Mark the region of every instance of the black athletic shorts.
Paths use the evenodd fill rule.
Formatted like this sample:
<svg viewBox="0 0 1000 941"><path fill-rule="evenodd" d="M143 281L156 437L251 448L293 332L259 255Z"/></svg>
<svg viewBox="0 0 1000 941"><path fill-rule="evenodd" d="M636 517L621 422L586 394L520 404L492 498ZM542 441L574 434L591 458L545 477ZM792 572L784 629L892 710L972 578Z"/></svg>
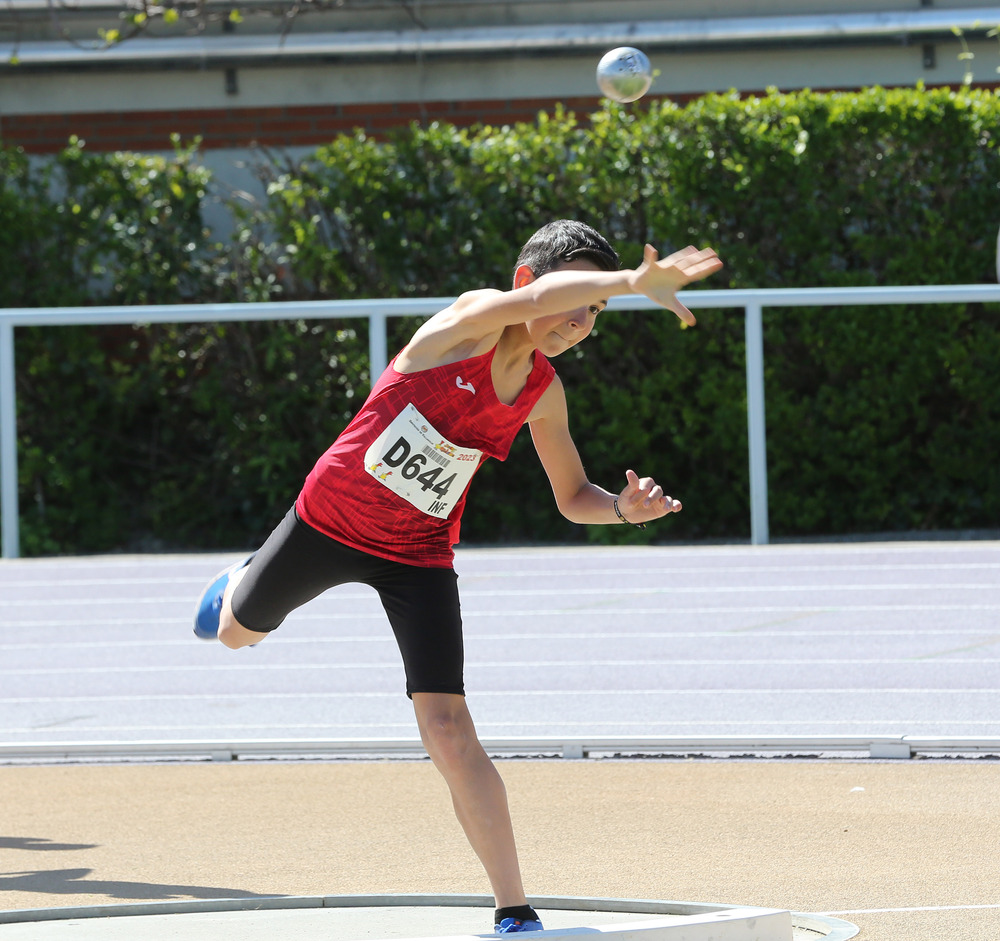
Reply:
<svg viewBox="0 0 1000 941"><path fill-rule="evenodd" d="M343 544L310 527L297 516L293 507L271 534L252 561L231 600L236 621L252 631L269 632L277 628L291 611L332 587L351 582L367 584L378 592L399 646L405 668L407 696L417 692L464 694L463 670L464 656L460 607L455 570L448 568L433 568L409 565L376 557Z"/></svg>

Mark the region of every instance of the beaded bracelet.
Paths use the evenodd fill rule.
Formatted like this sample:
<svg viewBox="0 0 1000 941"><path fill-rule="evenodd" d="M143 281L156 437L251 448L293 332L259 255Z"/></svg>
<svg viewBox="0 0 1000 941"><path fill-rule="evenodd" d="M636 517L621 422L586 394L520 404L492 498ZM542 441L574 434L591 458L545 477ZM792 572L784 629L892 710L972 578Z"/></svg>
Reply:
<svg viewBox="0 0 1000 941"><path fill-rule="evenodd" d="M647 526L643 523L633 523L626 518L620 511L617 498L614 499L614 511L621 522L627 524L632 525L639 529L645 530Z"/></svg>

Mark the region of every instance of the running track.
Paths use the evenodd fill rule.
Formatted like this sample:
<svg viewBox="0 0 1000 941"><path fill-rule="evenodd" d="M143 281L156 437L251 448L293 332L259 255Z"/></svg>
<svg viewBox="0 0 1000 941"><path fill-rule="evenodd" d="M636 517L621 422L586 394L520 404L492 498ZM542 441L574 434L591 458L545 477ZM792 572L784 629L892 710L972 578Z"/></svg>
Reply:
<svg viewBox="0 0 1000 941"><path fill-rule="evenodd" d="M807 545L460 550L458 560L466 633L467 689L480 736L856 736L1000 737L1000 541L811 544ZM236 652L194 639L190 624L195 597L231 554L90 557L0 561L0 743L169 740L414 738L415 730L393 640L375 595L361 585L336 589L295 613L264 645Z"/></svg>

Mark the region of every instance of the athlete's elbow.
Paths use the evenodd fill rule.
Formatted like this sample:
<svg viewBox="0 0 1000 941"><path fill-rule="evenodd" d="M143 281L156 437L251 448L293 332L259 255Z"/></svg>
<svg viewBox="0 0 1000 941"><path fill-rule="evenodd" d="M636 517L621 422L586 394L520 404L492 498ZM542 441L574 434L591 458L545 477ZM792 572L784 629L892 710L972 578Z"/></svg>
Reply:
<svg viewBox="0 0 1000 941"><path fill-rule="evenodd" d="M585 524L593 522L591 515L586 511L585 501L581 500L579 494L575 494L570 497L562 499L556 498L557 508L562 516L569 521L576 524Z"/></svg>
<svg viewBox="0 0 1000 941"><path fill-rule="evenodd" d="M580 523L582 522L572 511L557 504L560 514L563 518L573 523Z"/></svg>

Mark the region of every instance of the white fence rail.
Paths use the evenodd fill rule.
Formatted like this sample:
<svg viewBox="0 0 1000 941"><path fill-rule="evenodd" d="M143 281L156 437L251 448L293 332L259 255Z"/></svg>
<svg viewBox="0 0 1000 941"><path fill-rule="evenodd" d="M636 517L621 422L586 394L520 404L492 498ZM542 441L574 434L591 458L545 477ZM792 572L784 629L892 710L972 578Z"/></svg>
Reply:
<svg viewBox="0 0 1000 941"><path fill-rule="evenodd" d="M20 552L18 512L16 402L14 333L16 327L348 318L361 317L368 319L370 327L369 351L372 377L378 377L387 362L386 321L391 316L428 316L448 305L452 298L422 298L263 304L199 305L159 305L116 307L0 309L0 543L3 558L17 558ZM1000 302L1000 285L976 285L734 290L701 290L682 293L683 302L693 309L743 309L745 314L747 402L750 485L751 543L764 544L769 542L762 312L765 307L793 307ZM660 309L644 298L622 297L611 300L611 309Z"/></svg>
<svg viewBox="0 0 1000 941"><path fill-rule="evenodd" d="M770 754L811 756L834 752L867 756L878 759L908 759L918 755L1000 755L1000 739L956 736L941 738L905 735L731 736L609 736L565 736L482 738L482 745L491 756L553 755L572 760L599 755L763 755ZM165 759L231 761L242 759L365 757L421 757L427 755L421 739L287 739L198 740L78 741L21 743L0 743L0 763L61 761L78 762L148 759Z"/></svg>

